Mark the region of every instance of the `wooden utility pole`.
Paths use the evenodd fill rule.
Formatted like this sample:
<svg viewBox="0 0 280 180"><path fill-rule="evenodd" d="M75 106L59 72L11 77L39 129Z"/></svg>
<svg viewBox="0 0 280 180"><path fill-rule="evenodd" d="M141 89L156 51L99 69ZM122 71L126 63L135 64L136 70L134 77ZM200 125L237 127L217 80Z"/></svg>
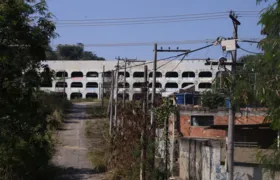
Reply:
<svg viewBox="0 0 280 180"><path fill-rule="evenodd" d="M104 108L104 79L105 71L104 73L105 69L105 67L103 64L103 68L102 79L102 108Z"/></svg>
<svg viewBox="0 0 280 180"><path fill-rule="evenodd" d="M235 89L236 77L236 67L237 53L236 49L232 51L232 68L231 72L232 80L232 84L230 92L230 106L229 111L228 130L228 141L227 145L228 145L227 150L227 154L228 164L227 162L228 168L228 180L233 180L234 176L234 139L235 113L235 103L232 99L233 94ZM237 20L237 18L233 12L230 12L229 18L230 17L233 23L234 29L233 37L235 40L235 45L238 37L238 25L242 24Z"/></svg>
<svg viewBox="0 0 280 180"><path fill-rule="evenodd" d="M111 74L111 80L112 78L111 86L110 101L110 128L109 132L110 130L110 135L112 134L113 122L113 108L114 92L114 88L115 84L114 79L115 79L114 72L112 69Z"/></svg>
<svg viewBox="0 0 280 180"><path fill-rule="evenodd" d="M123 106L125 106L125 102L126 88L126 71L127 59L125 59L124 62L125 63L124 66L124 73L123 88Z"/></svg>
<svg viewBox="0 0 280 180"><path fill-rule="evenodd" d="M120 57L118 57L117 61L116 72L115 83L116 87L115 92L115 116L114 118L115 124L114 124L117 128L118 124L117 114L118 98L118 93L119 77L119 63Z"/></svg>

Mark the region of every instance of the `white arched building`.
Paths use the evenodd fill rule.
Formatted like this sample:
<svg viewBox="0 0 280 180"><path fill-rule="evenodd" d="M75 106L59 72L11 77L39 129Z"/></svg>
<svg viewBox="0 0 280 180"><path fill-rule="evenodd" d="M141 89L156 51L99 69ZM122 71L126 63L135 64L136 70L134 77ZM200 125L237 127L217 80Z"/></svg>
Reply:
<svg viewBox="0 0 280 180"><path fill-rule="evenodd" d="M56 73L56 77L52 83L53 84L48 84L42 85L41 89L45 91L61 92L65 92L68 99L78 96L84 98L88 97L99 98L101 97L102 89L102 76L103 66L105 67L105 71L115 70L115 66L117 65L117 61L111 61L109 60L105 61L83 60L54 60L52 61L46 61L42 64L47 64ZM157 66L157 78L156 89L158 93L167 94L178 90L192 84L195 85L195 90L200 92L211 88L212 81L215 79L217 72L219 72L217 63L214 65L205 65L206 60L184 60L178 66L179 60L175 60L167 63L169 61L158 61ZM143 62L132 62L127 64L126 85L126 95L131 101L133 97L141 92L142 81L144 83L144 67ZM152 61L145 61L148 67L149 83L152 83L152 75L153 65ZM122 82L120 85L119 93L122 94L124 88ZM119 75L124 75L124 70L120 68ZM124 62L120 60L120 67L124 66ZM64 81L63 72L65 72L65 83ZM120 78L119 82L123 81L123 78Z"/></svg>

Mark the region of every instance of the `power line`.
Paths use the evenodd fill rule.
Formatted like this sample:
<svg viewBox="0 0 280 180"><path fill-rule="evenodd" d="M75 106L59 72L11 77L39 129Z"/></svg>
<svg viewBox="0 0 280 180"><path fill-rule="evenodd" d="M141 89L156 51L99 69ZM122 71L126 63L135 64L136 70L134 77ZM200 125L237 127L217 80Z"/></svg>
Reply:
<svg viewBox="0 0 280 180"><path fill-rule="evenodd" d="M111 24L118 23L131 23L146 22L163 21L168 21L179 20L183 20L204 18L225 17L226 17L226 14L222 15L215 15L209 16L193 17L183 17L171 18L155 19L142 19L136 20L114 21L110 22L106 21L96 22L92 21L84 22L75 22L57 23L55 24L64 25L72 25L72 24L76 25L93 23L96 24L104 24L113 23Z"/></svg>
<svg viewBox="0 0 280 180"><path fill-rule="evenodd" d="M210 20L223 19L228 18L225 16L222 16L218 17L206 17L194 19L189 19L189 18L181 20L168 20L162 21L154 20L146 22L117 22L99 23L90 23L74 24L76 23L68 24L61 24L63 25L57 24L57 27L68 27L75 26L73 27L88 26L113 26L130 25L148 24L154 24L169 23L180 22L193 21Z"/></svg>
<svg viewBox="0 0 280 180"><path fill-rule="evenodd" d="M248 53L260 55L264 53L259 53L250 51L245 49L241 47L238 48Z"/></svg>
<svg viewBox="0 0 280 180"><path fill-rule="evenodd" d="M128 46L150 46L156 43L160 45L170 45L177 44L175 45L182 44L199 44L212 42L216 40L217 39L205 39L203 40L191 40L173 41L167 41L149 42L128 42L112 43L94 44L84 44L84 47L111 47ZM258 42L262 39L260 38L242 38L238 39L239 42L256 43L260 43Z"/></svg>
<svg viewBox="0 0 280 180"><path fill-rule="evenodd" d="M176 57L170 60L158 67L157 66L157 70L164 66L168 64L174 60L176 60Z"/></svg>
<svg viewBox="0 0 280 180"><path fill-rule="evenodd" d="M172 15L162 16L153 16L135 17L127 17L109 18L100 18L80 19L72 19L58 20L55 22L66 22L77 21L75 22L84 21L112 21L125 20L129 20L146 19L151 19L166 18L183 17L188 17L203 16L208 15L206 16L213 15L221 15L228 14L229 11L224 11L220 12L209 12L205 13L187 14ZM260 11L258 11L236 11L242 13L256 13Z"/></svg>
<svg viewBox="0 0 280 180"><path fill-rule="evenodd" d="M113 26L132 25L151 24L173 23L181 22L194 21L211 20L224 19L228 17L226 16L221 16L222 15L218 16L211 17L207 16L203 17L187 18L168 19L161 19L163 20L158 19L152 20L148 20L142 21L144 20L132 21L113 22L97 22L93 23L89 22L85 23L57 23L57 27L79 27L92 26L96 27L101 26ZM241 16L244 17L255 17L253 16Z"/></svg>

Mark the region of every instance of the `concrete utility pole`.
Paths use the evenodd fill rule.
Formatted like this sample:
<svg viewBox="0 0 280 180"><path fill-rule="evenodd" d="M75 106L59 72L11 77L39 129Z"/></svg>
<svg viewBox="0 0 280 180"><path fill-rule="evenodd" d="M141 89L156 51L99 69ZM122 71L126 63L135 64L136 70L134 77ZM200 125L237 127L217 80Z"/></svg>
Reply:
<svg viewBox="0 0 280 180"><path fill-rule="evenodd" d="M156 82L156 78L157 64L157 45L155 42L154 47L154 57L153 70L153 74L152 89L152 96L151 100L152 102L151 101L152 108L154 107L155 103L156 85L155 87ZM151 116L151 124L153 127L154 123L154 114L152 111Z"/></svg>
<svg viewBox="0 0 280 180"><path fill-rule="evenodd" d="M123 89L123 106L125 106L125 102L126 88L126 71L127 57L124 61L125 65L124 63L124 74L123 87L124 91Z"/></svg>
<svg viewBox="0 0 280 180"><path fill-rule="evenodd" d="M105 67L103 64L103 68L102 79L102 108L104 108L104 77L105 71L104 73L105 69Z"/></svg>
<svg viewBox="0 0 280 180"><path fill-rule="evenodd" d="M153 69L153 73L152 90L151 107L152 108L156 107L155 106L155 100L156 88L155 83L156 85L156 79L157 63L157 45L155 42L154 47L154 56ZM155 115L153 111L151 111L151 125L152 131L153 141L156 141L156 132L155 119ZM155 150L156 152L155 145L152 149L152 159L152 171L154 174L155 168Z"/></svg>
<svg viewBox="0 0 280 180"><path fill-rule="evenodd" d="M115 82L114 81L115 77L113 69L111 72L111 80L112 78L111 82L112 80L111 84L110 103L110 128L109 132L110 130L110 135L112 134L113 120L113 106L114 94L114 90Z"/></svg>
<svg viewBox="0 0 280 180"><path fill-rule="evenodd" d="M119 77L119 65L120 57L117 58L116 74L115 85L116 83L115 96L115 118L114 116L115 123L116 128L118 125L117 113L118 99L118 93Z"/></svg>
<svg viewBox="0 0 280 180"><path fill-rule="evenodd" d="M141 133L141 153L140 171L140 180L145 180L146 178L145 164L146 160L146 126L147 114L148 96L148 68L146 64L144 67L144 87L142 92L143 98L143 113L144 111L143 118L144 124L143 129Z"/></svg>
<svg viewBox="0 0 280 180"><path fill-rule="evenodd" d="M227 149L228 169L228 180L233 180L234 176L234 138L235 114L235 102L233 102L232 98L235 87L236 79L236 67L237 53L236 49L232 51L232 72L231 70L232 76L232 84L230 92L230 106L229 111L228 130L228 145ZM238 37L238 25L242 24L237 20L237 18L233 12L230 12L229 18L230 17L233 23L234 29L233 37L235 40L235 44Z"/></svg>
<svg viewBox="0 0 280 180"><path fill-rule="evenodd" d="M66 90L65 89L66 82L65 75L65 70L63 73L63 98L65 98L66 91L65 93Z"/></svg>

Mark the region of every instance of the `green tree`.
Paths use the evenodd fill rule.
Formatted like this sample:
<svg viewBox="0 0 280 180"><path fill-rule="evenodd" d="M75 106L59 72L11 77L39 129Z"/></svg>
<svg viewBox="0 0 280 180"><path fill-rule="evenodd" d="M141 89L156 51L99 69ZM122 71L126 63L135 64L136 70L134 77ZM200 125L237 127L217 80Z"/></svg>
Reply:
<svg viewBox="0 0 280 180"><path fill-rule="evenodd" d="M280 70L280 49L280 16L279 12L280 8L280 1L274 1L265 8L261 13L259 24L263 27L261 33L266 36L260 43L259 46L264 52L263 58L256 62L257 65L256 72L260 75L257 77L258 81L256 88L255 86L256 93L256 97L262 102L263 102L268 109L266 118L267 122L271 122L271 128L278 131L280 130L280 92L279 94L280 86L280 78L279 74ZM258 157L259 161L274 175L274 172L280 170L280 153L276 148L274 154L260 154ZM257 0L257 3L267 3L267 0ZM274 148L277 146L273 146Z"/></svg>
<svg viewBox="0 0 280 180"><path fill-rule="evenodd" d="M57 60L58 59L57 52L53 50L51 46L48 46L47 50L46 51L46 59L49 60Z"/></svg>
<svg viewBox="0 0 280 180"><path fill-rule="evenodd" d="M72 45L66 44L63 45L61 44L57 46L56 51L55 51L50 48L47 51L47 59L50 60L57 60L57 59L62 60L106 60L102 57L100 57L90 51L85 51L84 49L84 45L81 43L77 43L76 45ZM56 59L54 59L55 57Z"/></svg>
<svg viewBox="0 0 280 180"><path fill-rule="evenodd" d="M51 20L52 16L49 12L45 1L25 0L27 1L11 0L3 0L0 4L0 72L0 180L5 179L9 180L14 179L37 179L38 172L43 169L48 163L52 155L53 146L52 139L49 133L48 124L46 120L48 113L44 109L44 102L40 101L38 95L34 86L39 86L41 80L38 72L41 67L41 60L46 58L46 51L51 38L55 37L55 26Z"/></svg>

